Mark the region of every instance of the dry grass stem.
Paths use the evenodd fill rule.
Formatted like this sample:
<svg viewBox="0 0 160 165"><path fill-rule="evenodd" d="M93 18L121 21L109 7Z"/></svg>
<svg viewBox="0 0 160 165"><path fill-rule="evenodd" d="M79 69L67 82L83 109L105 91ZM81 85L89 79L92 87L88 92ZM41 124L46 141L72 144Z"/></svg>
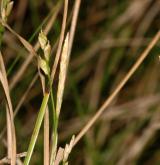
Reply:
<svg viewBox="0 0 160 165"><path fill-rule="evenodd" d="M3 87L7 102L6 111L7 109L6 115L7 113L7 131L8 147L8 155L11 160L11 165L15 165L16 163L16 141L15 128L14 124L13 109L10 96L9 89L5 67L2 56L1 51L0 53L0 80L2 84L2 88Z"/></svg>
<svg viewBox="0 0 160 165"><path fill-rule="evenodd" d="M140 56L137 61L129 71L122 81L119 84L114 91L104 103L97 112L89 121L86 125L80 132L77 136L76 136L74 145L78 144L77 143L86 133L93 125L99 118L101 115L106 109L111 102L112 102L115 97L120 91L129 79L137 69L144 60L148 55L151 50L155 45L158 41L160 37L160 32L159 30L153 39L145 50Z"/></svg>
<svg viewBox="0 0 160 165"><path fill-rule="evenodd" d="M8 23L4 23L0 18L0 21L3 25L4 26L14 35L16 36L23 45L32 55L36 55L36 52L30 43L23 38L18 34L8 25L6 24Z"/></svg>
<svg viewBox="0 0 160 165"><path fill-rule="evenodd" d="M55 165L59 165L60 163L63 159L64 149L60 147L57 152L57 153L55 161Z"/></svg>
<svg viewBox="0 0 160 165"><path fill-rule="evenodd" d="M56 112L58 119L59 117L60 111L62 102L64 89L66 76L67 72L68 63L69 61L68 56L69 58L68 54L69 34L68 32L67 35L65 39L63 48L61 57L60 68L59 79L58 88L57 95L56 108Z"/></svg>
<svg viewBox="0 0 160 165"><path fill-rule="evenodd" d="M74 37L76 28L76 26L78 18L79 11L81 2L81 0L76 0L74 6L72 19L71 24L70 33L69 31L70 35L69 46L68 50L69 58L71 53Z"/></svg>
<svg viewBox="0 0 160 165"><path fill-rule="evenodd" d="M23 95L16 106L14 112L14 118L16 116L19 110L27 97L27 96L29 93L34 84L38 78L38 74L35 75L35 76L30 83L30 84L27 89L24 93ZM0 134L0 139L2 139L5 133L6 129L6 127L5 127Z"/></svg>
<svg viewBox="0 0 160 165"><path fill-rule="evenodd" d="M54 62L52 69L51 75L51 79L53 82L54 77L57 67L60 56L61 55L62 47L63 42L65 33L66 25L67 18L68 8L68 0L65 0L64 3L64 9L63 16L62 27L60 35L60 39L59 41L57 50Z"/></svg>
<svg viewBox="0 0 160 165"><path fill-rule="evenodd" d="M10 160L8 157L4 157L4 158L0 160L0 164L10 164L11 161ZM20 153L16 155L16 159L18 160L18 159L26 156L26 152L22 152L24 153ZM17 162L17 164L18 164L18 163Z"/></svg>

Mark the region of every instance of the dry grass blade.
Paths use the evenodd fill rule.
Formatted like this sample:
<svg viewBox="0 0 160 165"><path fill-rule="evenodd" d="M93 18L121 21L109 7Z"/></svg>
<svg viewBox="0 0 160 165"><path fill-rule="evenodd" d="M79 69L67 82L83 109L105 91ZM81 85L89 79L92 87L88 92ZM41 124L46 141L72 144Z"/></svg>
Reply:
<svg viewBox="0 0 160 165"><path fill-rule="evenodd" d="M24 93L20 100L15 108L14 113L14 118L16 116L20 108L24 102L29 92L38 78L38 74L36 74L32 80L29 86L25 92ZM0 141L2 139L5 133L6 129L6 128L7 127L3 128L2 132L0 134Z"/></svg>
<svg viewBox="0 0 160 165"><path fill-rule="evenodd" d="M86 133L93 125L105 110L115 97L120 91L129 79L141 64L143 61L147 56L151 50L155 45L158 41L160 37L160 31L158 31L158 32L148 46L145 50L140 56L137 61L129 71L122 81L119 84L114 91L104 103L97 112L89 121L86 125L80 132L77 136L76 136L74 145L78 144L77 143Z"/></svg>
<svg viewBox="0 0 160 165"><path fill-rule="evenodd" d="M57 94L56 107L56 109L55 109L53 117L54 117L55 127L53 131L52 137L53 137L52 142L51 157L51 161L50 159L51 164L55 164L54 163L56 157L57 147L58 135L57 131L59 115L60 113L62 101L64 89L66 76L68 63L69 61L68 50L69 38L69 34L68 32L64 42L61 58L60 68L59 79Z"/></svg>
<svg viewBox="0 0 160 165"><path fill-rule="evenodd" d="M30 43L23 38L13 30L10 26L5 23L0 19L0 21L3 25L4 26L14 35L16 36L23 45L31 54L36 55L36 52Z"/></svg>
<svg viewBox="0 0 160 165"><path fill-rule="evenodd" d="M52 80L54 79L54 77L57 67L61 52L62 48L62 46L64 38L66 26L67 17L68 9L68 0L65 0L64 3L64 9L63 16L62 27L61 31L60 38L58 46L57 51L55 58L53 68L52 66L51 79Z"/></svg>
<svg viewBox="0 0 160 165"><path fill-rule="evenodd" d="M63 95L65 83L66 76L68 63L69 61L68 50L69 38L69 34L68 32L64 43L64 44L62 52L60 67L59 79L58 88L57 94L56 107L56 112L58 119L59 117L60 112L62 101Z"/></svg>
<svg viewBox="0 0 160 165"><path fill-rule="evenodd" d="M68 50L69 58L71 53L73 42L73 41L75 33L76 26L78 17L79 10L80 8L81 0L76 0L74 6L73 15L71 24L70 35L69 46Z"/></svg>
<svg viewBox="0 0 160 165"><path fill-rule="evenodd" d="M55 161L55 165L59 165L60 163L63 159L64 149L60 147L58 150Z"/></svg>
<svg viewBox="0 0 160 165"><path fill-rule="evenodd" d="M2 84L2 86L4 90L7 102L7 108L6 106L7 114L7 130L8 146L9 144L8 149L9 149L8 151L8 155L11 159L11 163L12 165L16 164L16 140L15 131L13 115L13 110L10 96L9 92L9 88L7 78L4 64L1 52L0 55L0 80Z"/></svg>
<svg viewBox="0 0 160 165"><path fill-rule="evenodd" d="M58 64L62 49L62 46L64 38L66 26L67 19L68 7L68 0L65 0L64 3L64 10L63 15L62 26L60 35L60 39L59 41L57 50L53 66L51 72L51 85L53 82L54 78ZM53 142L51 149L51 156L50 161L51 159L51 164L55 163L54 162L55 156L56 156L57 144L57 135L56 131L57 133L56 129L57 131L57 127L56 125L52 135L53 138L52 141L53 139L52 144ZM56 111L54 111L53 114L54 118L54 122L56 122L57 124L56 119ZM51 92L51 96L52 98L52 94Z"/></svg>
<svg viewBox="0 0 160 165"><path fill-rule="evenodd" d="M4 157L4 158L0 160L0 164L10 164L10 159L8 157ZM25 157L26 156L26 152L22 152L24 153L20 153L16 155L17 160L19 158ZM18 164L18 163L17 162L17 164Z"/></svg>

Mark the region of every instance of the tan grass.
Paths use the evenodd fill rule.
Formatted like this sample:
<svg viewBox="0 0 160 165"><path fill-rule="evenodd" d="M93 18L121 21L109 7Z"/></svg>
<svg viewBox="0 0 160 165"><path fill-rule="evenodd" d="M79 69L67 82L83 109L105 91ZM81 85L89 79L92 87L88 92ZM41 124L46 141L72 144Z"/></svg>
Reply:
<svg viewBox="0 0 160 165"><path fill-rule="evenodd" d="M63 41L64 39L65 32L67 19L68 7L68 0L65 0L64 3L64 9L63 16L62 27L60 35L60 39L59 41L57 50L54 62L51 73L51 79L53 82L54 77L58 64L59 59L61 54Z"/></svg>
<svg viewBox="0 0 160 165"><path fill-rule="evenodd" d="M71 23L70 33L69 31L70 35L69 45L68 52L70 58L70 56L73 44L74 37L77 23L79 11L81 2L81 0L76 0L74 4L73 15Z"/></svg>
<svg viewBox="0 0 160 165"><path fill-rule="evenodd" d="M68 54L69 38L69 33L67 33L67 36L66 36L62 52L61 59L60 67L59 80L57 93L56 108L56 113L58 118L59 118L61 106L62 104L63 94L64 90L65 82L67 71L68 63L69 61L68 56L69 58Z"/></svg>
<svg viewBox="0 0 160 165"><path fill-rule="evenodd" d="M4 27L5 26L13 35L15 35L23 45L32 55L36 55L36 51L34 49L31 44L22 37L11 28L8 24L4 22L0 19L0 21Z"/></svg>
<svg viewBox="0 0 160 165"><path fill-rule="evenodd" d="M0 163L1 165L6 164L10 164L10 159L8 157L4 157L4 158L0 160ZM26 152L22 152L24 153L20 153L16 155L17 161L21 159L19 158L25 157L26 156ZM18 162L17 163L18 165ZM20 164L20 163L19 162L19 164Z"/></svg>
<svg viewBox="0 0 160 165"><path fill-rule="evenodd" d="M64 8L63 15L62 26L60 35L60 39L59 41L57 50L56 55L54 61L54 63L52 67L51 74L51 83L53 83L54 78L57 68L60 57L62 50L62 46L64 38L66 26L67 19L68 9L68 0L65 0L64 3ZM55 154L54 156L52 155L55 149L56 151L57 149L57 144L55 144L56 146L52 146L51 149L51 163L53 163L53 159L55 155L55 159L57 158ZM55 136L57 135L53 135L56 133L54 131L52 134L52 137ZM53 144L54 139L52 142ZM55 111L56 113L56 110Z"/></svg>
<svg viewBox="0 0 160 165"><path fill-rule="evenodd" d="M16 141L15 128L14 124L13 109L10 96L8 83L7 78L5 67L1 52L0 53L0 80L2 84L2 88L3 87L7 102L6 111L7 109L6 115L7 113L7 133L8 147L7 145L8 151L8 156L11 160L11 165L15 165L16 163Z"/></svg>
<svg viewBox="0 0 160 165"><path fill-rule="evenodd" d="M76 136L74 145L76 145L78 142L87 132L95 123L106 109L113 100L124 86L130 78L141 64L144 60L149 54L149 53L151 50L155 45L158 41L160 37L160 32L159 30L148 46L140 56L136 62L126 75L119 84L113 92L104 103L99 109L96 113L88 122L79 133L77 136Z"/></svg>
<svg viewBox="0 0 160 165"><path fill-rule="evenodd" d="M22 96L15 108L14 113L14 118L16 116L19 110L27 97L31 89L38 78L38 74L36 74L30 83L30 84L27 89ZM0 134L0 139L2 139L5 133L6 129L6 128L5 126Z"/></svg>

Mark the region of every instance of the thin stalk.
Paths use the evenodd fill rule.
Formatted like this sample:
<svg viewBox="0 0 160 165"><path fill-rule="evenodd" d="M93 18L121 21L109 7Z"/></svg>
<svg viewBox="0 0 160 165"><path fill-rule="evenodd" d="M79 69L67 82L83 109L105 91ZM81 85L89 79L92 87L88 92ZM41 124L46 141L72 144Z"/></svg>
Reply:
<svg viewBox="0 0 160 165"><path fill-rule="evenodd" d="M57 147L58 135L57 131L58 127L58 120L54 104L54 100L52 86L51 76L50 75L48 76L50 89L51 101L53 116L53 127L52 142L52 147L53 145L51 152L51 164L53 164L56 153Z"/></svg>
<svg viewBox="0 0 160 165"><path fill-rule="evenodd" d="M82 129L78 134L75 139L74 143L74 147L79 141L87 132L95 123L103 113L113 100L121 90L127 82L135 72L142 63L144 60L149 54L149 53L158 41L159 41L160 37L160 31L158 31L148 46L140 56L132 67L118 85L113 92L99 109L95 114Z"/></svg>
<svg viewBox="0 0 160 165"><path fill-rule="evenodd" d="M28 165L30 161L32 153L33 153L33 150L38 136L39 132L42 122L45 112L46 107L49 99L49 94L51 93L47 92L44 94L44 95L40 109L40 111L39 111L35 126L35 127L33 131L33 132L29 146L27 153L27 154L24 161L24 165Z"/></svg>
<svg viewBox="0 0 160 165"><path fill-rule="evenodd" d="M5 29L3 25L1 23L0 26L0 48L1 48L3 37Z"/></svg>

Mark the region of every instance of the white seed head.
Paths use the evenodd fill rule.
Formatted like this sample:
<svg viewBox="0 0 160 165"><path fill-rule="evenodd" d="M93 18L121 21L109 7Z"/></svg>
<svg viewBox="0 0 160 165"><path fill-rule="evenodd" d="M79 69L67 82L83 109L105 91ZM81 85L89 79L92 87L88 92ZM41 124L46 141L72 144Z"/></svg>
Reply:
<svg viewBox="0 0 160 165"><path fill-rule="evenodd" d="M47 75L49 75L49 68L47 64L46 60L42 59L39 55L38 57L38 64L41 70Z"/></svg>
<svg viewBox="0 0 160 165"><path fill-rule="evenodd" d="M8 3L6 10L6 16L8 17L10 14L12 10L14 2L12 1Z"/></svg>
<svg viewBox="0 0 160 165"><path fill-rule="evenodd" d="M41 29L41 33L40 31L38 38L41 48L43 51L44 52L44 56L47 62L49 61L51 50L51 46L48 39L47 38L47 37Z"/></svg>
<svg viewBox="0 0 160 165"><path fill-rule="evenodd" d="M69 153L70 153L69 149L69 145L67 144L66 143L65 147L63 160L65 163L68 159Z"/></svg>
<svg viewBox="0 0 160 165"><path fill-rule="evenodd" d="M6 22L6 12L4 8L2 8L1 13L2 20Z"/></svg>
<svg viewBox="0 0 160 165"><path fill-rule="evenodd" d="M48 41L47 37L46 36L42 30L41 31L39 34L38 38L40 45L42 49L43 51Z"/></svg>
<svg viewBox="0 0 160 165"><path fill-rule="evenodd" d="M49 61L51 51L51 47L49 41L48 42L44 49L44 55L46 60Z"/></svg>
<svg viewBox="0 0 160 165"><path fill-rule="evenodd" d="M1 5L1 16L3 21L6 22L8 17L10 14L12 10L14 2L9 0L2 0Z"/></svg>
<svg viewBox="0 0 160 165"><path fill-rule="evenodd" d="M66 162L67 163L68 158L71 151L73 147L75 139L75 135L73 135L69 144L66 144L64 151L63 162Z"/></svg>

